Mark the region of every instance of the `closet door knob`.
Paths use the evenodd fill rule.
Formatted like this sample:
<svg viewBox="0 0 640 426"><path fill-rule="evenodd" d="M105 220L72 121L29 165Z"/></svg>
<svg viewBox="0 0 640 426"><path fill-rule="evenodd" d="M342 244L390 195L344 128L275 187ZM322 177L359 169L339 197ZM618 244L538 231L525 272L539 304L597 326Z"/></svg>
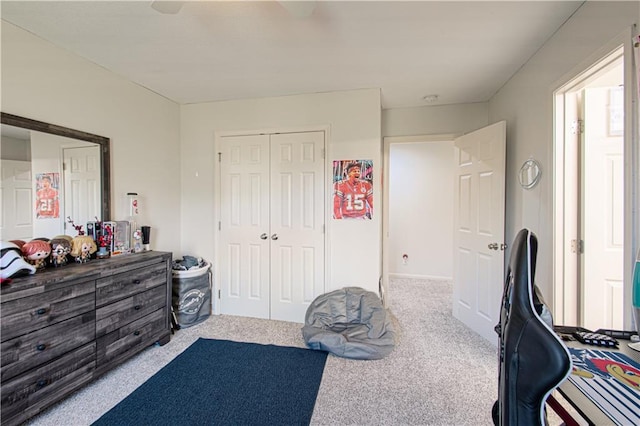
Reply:
<svg viewBox="0 0 640 426"><path fill-rule="evenodd" d="M278 236L277 234L273 234L271 237L272 240L278 240Z"/></svg>
<svg viewBox="0 0 640 426"><path fill-rule="evenodd" d="M268 237L269 236L265 233L264 233L260 235L260 237L262 240L266 240Z"/></svg>

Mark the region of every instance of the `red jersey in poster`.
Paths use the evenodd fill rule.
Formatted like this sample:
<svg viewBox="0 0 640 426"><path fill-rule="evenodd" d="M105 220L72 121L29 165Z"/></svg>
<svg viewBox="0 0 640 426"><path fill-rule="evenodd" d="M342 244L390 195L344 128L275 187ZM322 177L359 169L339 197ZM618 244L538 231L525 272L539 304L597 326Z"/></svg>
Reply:
<svg viewBox="0 0 640 426"><path fill-rule="evenodd" d="M51 173L47 174L42 174L37 176L36 206L36 218L59 218L59 197L58 190L54 187L54 183L51 175L57 175L57 173Z"/></svg>
<svg viewBox="0 0 640 426"><path fill-rule="evenodd" d="M334 183L334 218L339 219L345 219L349 218L358 219L371 219L373 211L373 190L371 182L361 179L361 171L362 165L357 162L347 163L345 170L348 176L344 179Z"/></svg>

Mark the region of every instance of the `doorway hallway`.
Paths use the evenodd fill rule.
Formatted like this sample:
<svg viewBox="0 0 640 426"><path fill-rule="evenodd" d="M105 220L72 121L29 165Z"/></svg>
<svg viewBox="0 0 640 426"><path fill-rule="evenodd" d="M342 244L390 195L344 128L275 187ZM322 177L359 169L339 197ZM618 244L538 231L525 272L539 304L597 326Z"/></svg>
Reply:
<svg viewBox="0 0 640 426"><path fill-rule="evenodd" d="M501 121L462 135L444 136L389 137L384 140L385 175L383 237L383 273L381 289L384 297L390 276L418 276L397 271L410 271L409 262L416 262L422 272L422 278L447 278L441 274L432 274L446 261L450 263L447 272L453 279L453 315L471 329L495 344L496 337L494 327L499 315L498 302L502 289L504 261L504 219L506 122ZM437 158L441 170L433 175L412 178L414 170L433 169L429 163L435 157L433 147L435 142L442 144L442 154ZM392 156L392 151L401 152L416 142L427 142L424 158L415 158L417 151ZM444 218L435 215L427 209L408 220L407 212L414 212L425 204L445 211ZM419 241L415 248L419 256L414 256L406 249L411 247L410 241ZM432 230L423 234L425 222ZM399 161L393 162L394 157L400 157ZM431 254L424 250L432 250Z"/></svg>

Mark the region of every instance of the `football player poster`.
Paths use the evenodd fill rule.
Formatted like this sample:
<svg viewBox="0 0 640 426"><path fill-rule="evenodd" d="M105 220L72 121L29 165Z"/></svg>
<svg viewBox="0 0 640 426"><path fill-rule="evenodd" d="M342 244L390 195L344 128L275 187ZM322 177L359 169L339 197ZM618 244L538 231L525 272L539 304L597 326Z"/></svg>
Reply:
<svg viewBox="0 0 640 426"><path fill-rule="evenodd" d="M371 219L373 214L373 160L333 160L333 215L334 219Z"/></svg>
<svg viewBox="0 0 640 426"><path fill-rule="evenodd" d="M59 197L58 193L59 181L59 173L55 172L50 173L42 173L36 174L36 218L41 219L48 219L59 218Z"/></svg>

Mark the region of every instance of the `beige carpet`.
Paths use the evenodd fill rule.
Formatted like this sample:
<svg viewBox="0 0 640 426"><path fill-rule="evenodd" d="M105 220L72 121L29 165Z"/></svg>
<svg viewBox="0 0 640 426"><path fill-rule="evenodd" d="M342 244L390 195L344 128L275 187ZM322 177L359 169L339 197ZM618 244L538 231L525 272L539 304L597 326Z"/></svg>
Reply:
<svg viewBox="0 0 640 426"><path fill-rule="evenodd" d="M351 360L329 356L312 419L312 425L491 425L491 407L497 395L497 357L495 348L451 317L451 286L450 282L413 279L393 279L390 284L388 301L398 329L398 342L395 351L384 360L368 361ZM302 324L227 316L213 316L199 325L178 331L166 346L150 348L32 420L31 425L89 425L185 349L199 337L304 347L300 329Z"/></svg>

